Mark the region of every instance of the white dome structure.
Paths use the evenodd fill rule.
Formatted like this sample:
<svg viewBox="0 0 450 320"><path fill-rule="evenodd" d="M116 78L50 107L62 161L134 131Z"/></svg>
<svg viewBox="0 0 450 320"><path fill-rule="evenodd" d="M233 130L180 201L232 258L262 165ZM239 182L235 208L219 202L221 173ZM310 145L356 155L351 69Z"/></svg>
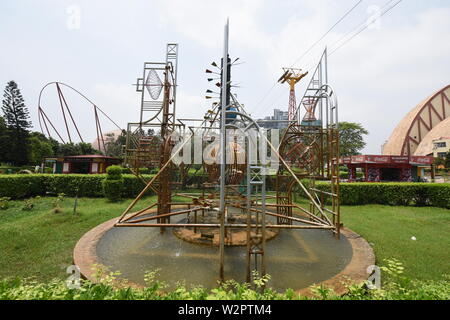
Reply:
<svg viewBox="0 0 450 320"><path fill-rule="evenodd" d="M424 155L432 153L432 141L443 136L450 136L449 124L447 120L450 119L450 84L435 93L423 101L406 115L394 130L389 139L383 148L383 155L405 156L420 155Z"/></svg>
<svg viewBox="0 0 450 320"><path fill-rule="evenodd" d="M103 138L106 145L106 141L111 138L109 137L114 137L115 141L122 133L122 130L112 130L114 131L110 131L103 134ZM101 139L96 138L91 144L93 148L102 152L105 152Z"/></svg>

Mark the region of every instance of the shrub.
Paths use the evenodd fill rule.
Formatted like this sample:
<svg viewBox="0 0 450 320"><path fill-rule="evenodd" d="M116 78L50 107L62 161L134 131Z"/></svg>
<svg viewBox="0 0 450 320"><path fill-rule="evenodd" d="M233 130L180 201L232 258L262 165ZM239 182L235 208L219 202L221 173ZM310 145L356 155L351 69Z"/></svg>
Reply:
<svg viewBox="0 0 450 320"><path fill-rule="evenodd" d="M0 210L5 210L9 208L9 200L11 200L11 198L7 197L3 197L1 198L0 199Z"/></svg>
<svg viewBox="0 0 450 320"><path fill-rule="evenodd" d="M105 197L111 201L117 201L121 200L124 185L124 181L122 178L122 168L118 166L111 166L107 168L107 177L102 182L103 191Z"/></svg>
<svg viewBox="0 0 450 320"><path fill-rule="evenodd" d="M63 212L63 210L61 206L61 203L64 201L65 195L64 193L59 193L57 197L53 202L53 213L59 213Z"/></svg>
<svg viewBox="0 0 450 320"><path fill-rule="evenodd" d="M401 265L394 261L395 265L390 264L382 270L390 276L380 289L368 290L366 283L343 283L349 292L341 297L330 288L323 285L312 287L313 297L303 296L290 289L281 292L262 286L271 278L267 276L255 278L253 285L246 283L239 283L233 280L229 280L220 284L217 288L208 290L200 286L189 288L180 282L174 290L167 290L167 284L157 279L157 272L150 272L145 275L146 287L128 287L125 282L116 277L121 273L106 270L95 273L96 283L85 280L80 281L80 289L69 289L65 280L55 279L47 283L40 283L31 279L0 279L0 300L298 300L308 299L313 300L439 300L448 301L450 297L450 287L448 277L444 276L442 280L426 281L410 280L402 277Z"/></svg>
<svg viewBox="0 0 450 320"><path fill-rule="evenodd" d="M121 179L122 175L122 169L121 167L116 165L111 165L113 166L109 166L106 171L107 173L107 179L114 180Z"/></svg>
<svg viewBox="0 0 450 320"><path fill-rule="evenodd" d="M8 197L12 199L22 199L37 196L44 196L48 194L56 196L60 193L63 193L70 197L74 197L78 194L79 197L104 197L102 182L107 175L101 174L51 174L15 175L9 175L0 175L0 197ZM141 180L133 175L122 175L124 182L123 197L129 198L133 198L141 192L145 185ZM148 181L153 176L144 176ZM153 190L149 190L147 195L153 194Z"/></svg>
<svg viewBox="0 0 450 320"><path fill-rule="evenodd" d="M23 211L29 211L33 210L34 207L36 202L38 202L40 200L40 196L36 196L35 198L32 198L24 200L24 204L22 208Z"/></svg>
<svg viewBox="0 0 450 320"><path fill-rule="evenodd" d="M75 196L78 194L79 197L103 197L102 182L105 176L100 174L56 174L54 175L45 175L45 185L46 193L57 195L62 192L68 196Z"/></svg>
<svg viewBox="0 0 450 320"><path fill-rule="evenodd" d="M45 195L46 191L45 183L45 179L46 179L44 175L21 175L12 174L8 175L0 175L0 197L9 197L12 199L29 198L38 195Z"/></svg>
<svg viewBox="0 0 450 320"><path fill-rule="evenodd" d="M160 170L157 168L152 168L154 169L146 168L140 168L139 171L139 173L144 175L151 174L155 174ZM132 172L130 168L122 168L122 174L132 174Z"/></svg>
<svg viewBox="0 0 450 320"><path fill-rule="evenodd" d="M450 184L411 183L340 183L341 199L341 205L354 205L377 204L400 206L407 206L411 205L418 206L429 206L446 208L450 208ZM322 182L317 184L317 188L324 191L329 191L330 187L328 183Z"/></svg>

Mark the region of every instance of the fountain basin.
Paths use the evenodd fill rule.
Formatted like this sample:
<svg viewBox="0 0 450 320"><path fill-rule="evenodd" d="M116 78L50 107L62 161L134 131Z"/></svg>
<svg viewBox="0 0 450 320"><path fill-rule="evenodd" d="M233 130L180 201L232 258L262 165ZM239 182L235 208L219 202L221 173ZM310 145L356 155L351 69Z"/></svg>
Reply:
<svg viewBox="0 0 450 320"><path fill-rule="evenodd" d="M207 246L182 240L169 230L161 234L159 228L113 227L118 218L103 223L86 233L79 241L74 250L74 262L80 269L82 276L95 282L93 265L104 266L113 271L120 271L122 278L127 279L131 286L145 286L144 278L145 272L160 269L159 279L168 283L171 289L181 280L188 285L201 285L207 288L217 287L219 264L219 250L217 246ZM345 293L346 289L343 283L348 281L361 282L368 278L367 267L376 263L372 248L361 236L346 228L341 228L341 239L337 240L329 230L280 230L277 236L266 243L266 258L267 272L272 278L267 285L280 291L290 288L307 295L312 284L323 284L332 288L339 294ZM245 282L246 250L244 246L226 246L225 251L225 278Z"/></svg>

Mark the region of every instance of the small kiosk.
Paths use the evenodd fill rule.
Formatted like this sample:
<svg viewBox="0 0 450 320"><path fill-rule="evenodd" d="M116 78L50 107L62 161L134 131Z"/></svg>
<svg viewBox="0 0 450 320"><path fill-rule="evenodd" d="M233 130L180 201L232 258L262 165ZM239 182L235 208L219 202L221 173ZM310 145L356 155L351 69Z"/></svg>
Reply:
<svg viewBox="0 0 450 320"><path fill-rule="evenodd" d="M346 165L349 171L349 182L356 182L356 172L357 168L361 168L364 175L364 181L367 182L395 181L400 182L418 182L423 180L424 174L424 169L433 167L434 158L427 156L396 156L374 155L360 155L356 156L346 157L341 158L340 163ZM431 170L433 180L433 170Z"/></svg>
<svg viewBox="0 0 450 320"><path fill-rule="evenodd" d="M51 164L53 168L53 173L74 174L97 174L106 173L106 168L112 165L120 164L122 160L118 158L105 156L101 155L79 155L77 156L53 157L45 157L43 163L43 167L49 164Z"/></svg>

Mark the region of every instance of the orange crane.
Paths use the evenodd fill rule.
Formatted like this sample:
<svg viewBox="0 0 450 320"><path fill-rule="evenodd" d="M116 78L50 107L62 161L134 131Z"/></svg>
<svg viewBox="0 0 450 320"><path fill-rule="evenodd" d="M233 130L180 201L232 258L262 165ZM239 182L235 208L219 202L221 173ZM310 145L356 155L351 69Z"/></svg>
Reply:
<svg viewBox="0 0 450 320"><path fill-rule="evenodd" d="M283 74L278 81L278 82L282 84L286 82L289 84L290 88L289 104L288 113L288 120L293 120L296 118L295 113L296 108L295 85L303 78L309 73L307 72L303 74L301 69L287 68L283 68L284 73Z"/></svg>

